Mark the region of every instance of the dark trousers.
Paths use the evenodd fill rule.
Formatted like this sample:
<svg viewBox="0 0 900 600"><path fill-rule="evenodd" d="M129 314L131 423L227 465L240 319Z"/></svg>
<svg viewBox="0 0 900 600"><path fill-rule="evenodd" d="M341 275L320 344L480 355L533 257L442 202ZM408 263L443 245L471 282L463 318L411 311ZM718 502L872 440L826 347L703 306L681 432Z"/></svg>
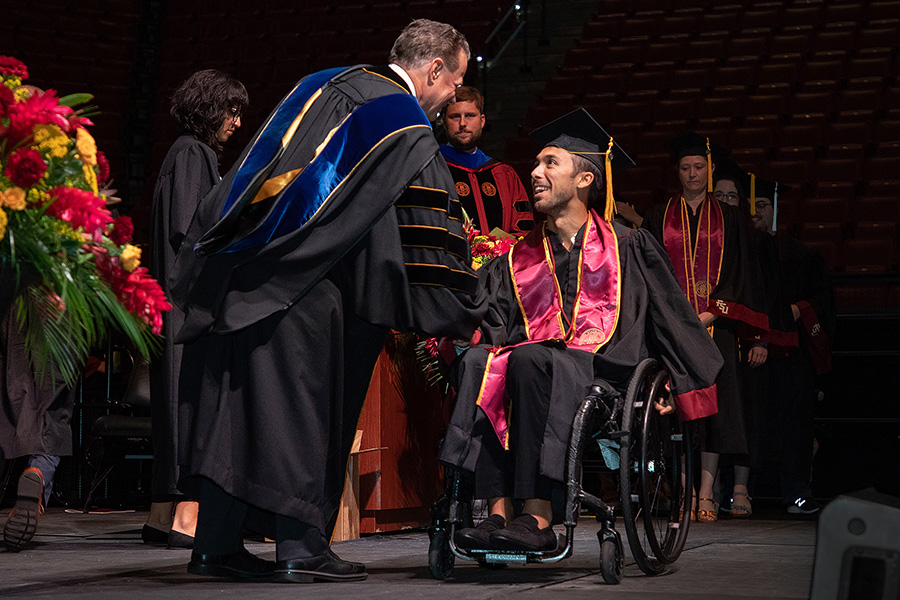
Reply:
<svg viewBox="0 0 900 600"><path fill-rule="evenodd" d="M199 486L199 514L193 552L200 554L226 555L238 552L243 548L243 528L276 540L276 560L289 560L320 555L328 550L328 541L319 530L296 519L276 514L253 507L230 495L209 480L203 479Z"/></svg>
<svg viewBox="0 0 900 600"><path fill-rule="evenodd" d="M539 474L543 438L551 403L552 379L552 348L536 344L529 344L513 349L510 354L507 373L507 392L511 400L509 412L509 451L504 450L487 419L482 417L476 425L475 435L481 438L482 446L475 472L475 494L479 498L511 497L517 499L539 499L550 500L553 487L552 481Z"/></svg>

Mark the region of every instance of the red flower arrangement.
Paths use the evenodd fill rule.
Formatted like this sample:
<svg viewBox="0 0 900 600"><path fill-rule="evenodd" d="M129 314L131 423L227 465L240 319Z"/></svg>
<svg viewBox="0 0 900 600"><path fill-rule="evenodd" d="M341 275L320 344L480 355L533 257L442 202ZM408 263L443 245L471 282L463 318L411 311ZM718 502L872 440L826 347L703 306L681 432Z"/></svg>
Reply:
<svg viewBox="0 0 900 600"><path fill-rule="evenodd" d="M112 230L110 234L110 238L114 244L121 246L130 242L134 232L134 226L131 218L127 216L121 216L114 221Z"/></svg>
<svg viewBox="0 0 900 600"><path fill-rule="evenodd" d="M96 155L97 159L98 173L98 182L102 185L108 182L110 175L110 166L107 158L102 151L98 151Z"/></svg>
<svg viewBox="0 0 900 600"><path fill-rule="evenodd" d="M89 192L75 188L63 187L58 187L48 191L52 201L47 208L47 214L70 224L74 230L81 228L96 242L100 243L108 225L114 222L110 212L106 207L105 201Z"/></svg>
<svg viewBox="0 0 900 600"><path fill-rule="evenodd" d="M93 253L99 274L109 285L118 299L127 310L150 326L153 333L159 335L162 329L162 312L172 308L156 280L149 276L146 267L139 267L130 272L126 270L119 257L109 255L103 247L89 246L85 248Z"/></svg>
<svg viewBox="0 0 900 600"><path fill-rule="evenodd" d="M16 186L23 188L29 188L41 180L47 170L47 166L42 156L34 148L20 148L11 154L8 159L5 174Z"/></svg>
<svg viewBox="0 0 900 600"><path fill-rule="evenodd" d="M26 66L14 58L0 57L0 203L0 273L4 283L0 316L14 309L22 325L27 328L26 349L39 378L53 370L61 373L69 384L74 384L92 348L106 340L106 331L112 327L125 334L137 351L147 358L159 342L154 336L161 332L163 311L172 309L159 285L140 264L140 250L128 243L135 229L129 217L113 219L97 181L109 180L109 165L85 127L92 124L83 110L71 108L93 98L85 93L58 98L55 92L20 85L28 74Z"/></svg>
<svg viewBox="0 0 900 600"><path fill-rule="evenodd" d="M0 56L0 75L22 79L28 79L28 73L26 65L14 57L4 56Z"/></svg>

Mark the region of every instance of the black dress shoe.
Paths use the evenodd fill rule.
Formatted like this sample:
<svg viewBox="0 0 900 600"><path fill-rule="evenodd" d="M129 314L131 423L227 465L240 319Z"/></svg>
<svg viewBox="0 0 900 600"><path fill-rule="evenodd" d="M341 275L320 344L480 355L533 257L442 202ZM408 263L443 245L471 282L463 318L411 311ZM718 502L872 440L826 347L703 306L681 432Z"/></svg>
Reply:
<svg viewBox="0 0 900 600"><path fill-rule="evenodd" d="M541 530L534 516L527 514L523 514L512 521L506 528L496 531L490 535L490 542L493 547L499 549L529 551L547 551L554 550L557 546L557 537L551 526Z"/></svg>
<svg viewBox="0 0 900 600"><path fill-rule="evenodd" d="M141 536L143 543L151 545L164 545L168 544L169 534L167 531L163 531L147 524L144 524L142 529Z"/></svg>
<svg viewBox="0 0 900 600"><path fill-rule="evenodd" d="M167 548L178 548L193 549L194 537L171 529L167 536Z"/></svg>
<svg viewBox="0 0 900 600"><path fill-rule="evenodd" d="M193 553L187 569L191 574L250 580L271 580L274 572L274 563L263 559L251 553L245 548L236 553L227 555L217 555Z"/></svg>
<svg viewBox="0 0 900 600"><path fill-rule="evenodd" d="M493 532L503 529L506 524L505 518L501 515L490 515L489 517L481 521L477 527L460 529L454 534L454 540L457 546L464 549L491 549L490 538Z"/></svg>
<svg viewBox="0 0 900 600"><path fill-rule="evenodd" d="M275 565L275 581L283 583L310 583L318 581L325 582L335 582L360 581L367 578L365 567L362 563L356 563L342 560L329 549L323 554L312 557L279 561Z"/></svg>

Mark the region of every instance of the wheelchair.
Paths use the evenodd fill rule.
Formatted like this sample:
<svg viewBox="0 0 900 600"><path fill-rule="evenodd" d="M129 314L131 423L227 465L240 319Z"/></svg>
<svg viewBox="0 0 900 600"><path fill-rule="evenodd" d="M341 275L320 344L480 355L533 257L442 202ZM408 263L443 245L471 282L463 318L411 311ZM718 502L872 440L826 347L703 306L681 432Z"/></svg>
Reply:
<svg viewBox="0 0 900 600"><path fill-rule="evenodd" d="M598 534L600 549L599 567L603 580L609 584L619 584L624 568L624 546L616 525L616 509L582 488L582 471L586 455L600 450L601 442L609 448L618 445L619 506L630 550L638 567L647 575L660 575L680 556L687 538L690 520L690 487L693 471L688 430L683 428L674 412L663 416L653 405L658 401L668 401L670 395L666 388L668 374L655 359L649 358L641 362L632 375L624 398L603 380L597 378L575 414L567 453L564 516L565 534L558 535L557 547L551 551L518 551L463 549L454 544L454 534L459 529L472 526L472 485L460 471L445 468L446 489L432 508L432 524L429 529L429 570L436 579L444 580L452 576L456 559L476 561L482 567L499 568L509 564L554 563L569 557L573 554L574 531L583 505L602 524Z"/></svg>

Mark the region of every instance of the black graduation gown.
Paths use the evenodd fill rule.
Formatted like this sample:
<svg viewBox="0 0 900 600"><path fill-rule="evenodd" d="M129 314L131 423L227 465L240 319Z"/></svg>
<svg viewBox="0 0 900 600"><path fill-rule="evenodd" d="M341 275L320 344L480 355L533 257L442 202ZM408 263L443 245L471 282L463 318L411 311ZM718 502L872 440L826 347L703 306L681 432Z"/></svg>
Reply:
<svg viewBox="0 0 900 600"><path fill-rule="evenodd" d="M763 448L765 461L780 471L808 479L812 460L814 406L817 398L816 368L811 357L809 335L803 331L803 323L799 320L793 324L798 334L799 349L770 353L768 361L770 376ZM769 236L777 247L779 272L784 284L784 296L788 305L805 301L810 304L819 320L822 330L818 335L831 336L834 330L835 316L833 294L827 267L821 256L788 235Z"/></svg>
<svg viewBox="0 0 900 600"><path fill-rule="evenodd" d="M726 454L748 454L748 446L740 379L740 357L738 339L741 333L755 335L758 331L747 327L747 323L720 315L714 323L713 339L725 362L716 382L717 386L719 412L706 419L695 428L697 440L704 451ZM758 263L752 243L750 229L738 208L719 202L723 213L725 241L719 279L710 296L711 303L718 299L743 307L756 314L765 315L765 297ZM656 205L645 215L642 225L664 246L663 232L665 205Z"/></svg>
<svg viewBox="0 0 900 600"><path fill-rule="evenodd" d="M770 362L774 357L783 356L796 341L795 330L779 262L777 246L773 237L761 231L752 229L752 237L756 255L759 261L765 292L767 314L770 327L769 333L759 337L740 339L741 377L745 424L748 438L748 456L735 459L738 464L757 468L761 466L760 441L767 414ZM751 367L748 360L748 353L753 346L762 342L767 346L767 361L758 367Z"/></svg>
<svg viewBox="0 0 900 600"><path fill-rule="evenodd" d="M77 389L67 388L61 376L48 374L43 382L38 384L25 349L25 332L20 329L14 306L0 315L0 452L0 458L10 459L35 454L45 454L57 456L68 456L72 454L72 436L71 421Z"/></svg>
<svg viewBox="0 0 900 600"><path fill-rule="evenodd" d="M156 183L151 211L149 267L150 274L159 281L168 298L172 296L167 281L176 257L200 200L220 181L217 157L213 149L191 136L182 134L175 142L166 155ZM168 495L178 494L178 439L186 436L186 430L179 434L187 425L179 416L178 391L178 375L183 347L173 342L184 321L184 312L175 305L171 310L163 313L163 349L159 356L153 359L150 366L151 407L154 459L152 485L153 497L161 500Z"/></svg>
<svg viewBox="0 0 900 600"><path fill-rule="evenodd" d="M679 395L707 389L713 385L722 363L719 353L682 293L669 264L660 247L646 232L631 229L613 223L618 242L621 277L621 301L616 329L608 342L595 353L554 346L552 369L552 397L541 450L540 471L543 476L556 481L563 481L566 450L575 413L596 377L602 377L622 393L639 361L651 355L659 356L669 372L673 391ZM478 425L488 417L476 406L489 347L517 344L527 340L524 320L517 300L506 255L483 266L479 274L489 299L487 316L481 326L484 344L468 349L458 360L458 399L440 454L441 461L473 473L484 443L477 431L487 431L486 435L494 435L493 430ZM560 288L574 293L574 287L561 284ZM563 303L571 306L571 297Z"/></svg>
<svg viewBox="0 0 900 600"><path fill-rule="evenodd" d="M178 337L185 343L180 392L181 402L191 402L193 430L181 456L183 482L190 487L197 477L205 477L250 506L307 522L329 537L337 514L349 452L370 378L388 328L468 338L483 316L453 183L425 117L398 77L389 70L355 67L329 77L306 108L298 129L271 173L272 178L308 166L325 136L369 106L413 106L424 126L407 127L381 141L344 178L315 217L302 226L264 244L235 251L219 251L254 227L247 222L259 219L265 204L239 206L221 217L228 193L254 143L268 135L266 123L219 186L201 202L177 262L174 277L175 300L187 309L186 323Z"/></svg>

